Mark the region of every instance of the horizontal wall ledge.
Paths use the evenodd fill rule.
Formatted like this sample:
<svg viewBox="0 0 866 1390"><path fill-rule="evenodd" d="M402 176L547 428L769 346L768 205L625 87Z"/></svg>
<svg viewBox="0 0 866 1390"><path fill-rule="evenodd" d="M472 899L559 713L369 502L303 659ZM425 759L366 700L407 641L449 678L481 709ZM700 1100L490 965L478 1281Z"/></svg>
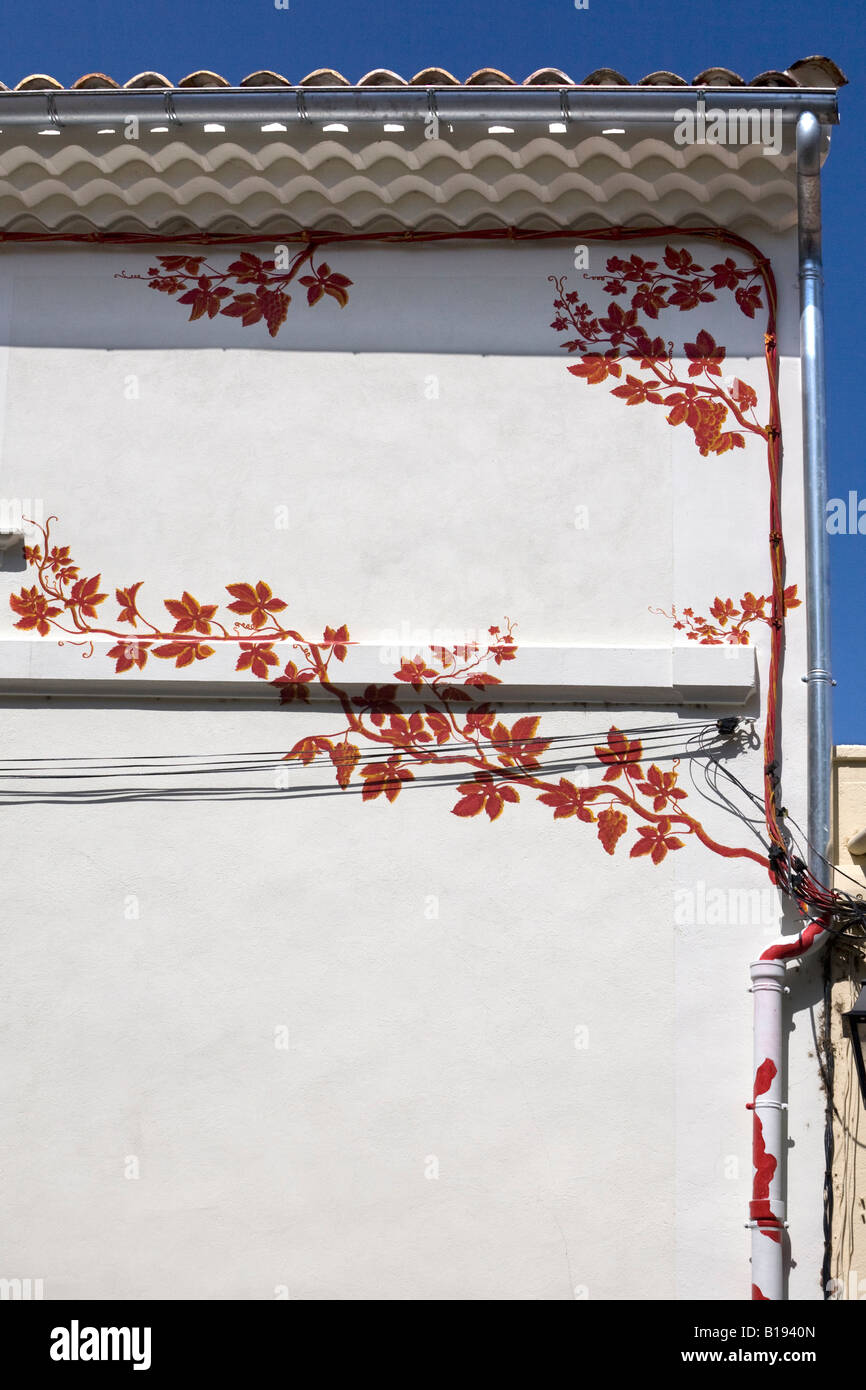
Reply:
<svg viewBox="0 0 866 1390"><path fill-rule="evenodd" d="M664 646L521 645L514 661L488 661L475 669L502 683L474 689L475 696L500 702L603 703L651 706L710 704L743 707L757 691L756 650L750 646L673 644ZM219 700L262 705L276 703L277 693L271 683L234 668L239 648L236 642L218 644L204 636L201 641L217 647L213 656L177 670L172 661L153 657L149 649L145 669L115 675L115 660L107 655L115 641L93 642L92 656L70 644L44 640L0 640L0 697L97 698L101 700ZM441 669L430 650L395 649L372 643L351 644L344 662L331 661L333 683L354 694L370 685L396 685L401 701L430 698L395 679L402 660L423 656L432 668ZM270 643L279 663L269 668L274 677L281 675L286 662L303 660L293 643ZM310 699L333 701L333 696L311 684Z"/></svg>

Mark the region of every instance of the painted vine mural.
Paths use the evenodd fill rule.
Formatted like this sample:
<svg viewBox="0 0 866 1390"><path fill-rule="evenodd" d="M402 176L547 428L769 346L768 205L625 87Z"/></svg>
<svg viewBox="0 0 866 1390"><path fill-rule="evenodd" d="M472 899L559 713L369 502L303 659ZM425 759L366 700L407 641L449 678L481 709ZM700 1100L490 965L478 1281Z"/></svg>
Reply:
<svg viewBox="0 0 866 1390"><path fill-rule="evenodd" d="M264 259L246 249L223 270L211 265L204 255L170 254L156 257L158 264L149 268L145 275L122 272L118 278L146 281L150 289L169 296L176 296L175 302L190 308L189 321L222 315L239 319L244 328L263 322L271 337L276 337L286 318L292 297L286 290L295 279L306 291L307 304L311 307L328 297L344 308L352 281L344 275L333 271L328 263L314 264L315 248L310 245L297 252L285 269L277 269L276 259ZM298 275L306 266L307 274Z"/></svg>
<svg viewBox="0 0 866 1390"><path fill-rule="evenodd" d="M489 695L502 680L489 670L518 659L515 623L490 626L486 645L438 647L402 658L392 682L352 694L337 682L351 642L347 624L325 627L322 637L311 638L283 623L287 605L263 580L229 582L223 604L200 601L188 591L162 600L166 616L148 617L140 605L143 580L115 588L116 617L103 619L102 575L83 575L67 547L53 541L50 518L41 531L41 542L25 549L35 582L9 598L19 629L92 644L95 637L113 639L107 653L118 675L136 674L154 659L181 669L209 660L222 643L236 646L236 669L273 684L283 704L307 705L317 685L342 711L343 726L335 735L304 735L284 756L305 765L327 761L340 788L359 785L363 801L394 803L418 770L436 766L464 774L452 813L461 818L484 816L493 822L528 795L553 812L553 818L590 824L608 855L627 836L629 855L659 864L692 836L720 856L747 858L769 868L768 858L750 849L718 844L686 808L676 760L668 771L644 757L641 743L611 725L606 744L595 747L600 776L592 786L546 777L542 756L550 746L533 715L505 724ZM758 393L740 378L723 377L726 350L703 328L684 347L685 375L678 377L673 345L647 328L664 307L690 312L729 292L748 319L762 306L758 271L726 259L705 269L686 251L667 245L662 264L636 256L608 258L604 284L609 306L600 315L561 277L549 276L555 292L553 330L566 336L560 346L578 358L567 370L590 387L612 382L611 394L628 405L662 406L670 426L690 428L702 457L744 447L747 433L768 440L774 431L758 419ZM276 337L292 299L286 287L297 278L311 306L328 297L344 308L352 282L305 246L284 270L246 250L222 271L200 255L163 255L145 276L124 274L190 308L190 320L225 314L249 328L261 322ZM780 625L771 597L747 592L737 601L717 595L704 616L690 607L665 615L687 639L704 645L748 644L754 624ZM783 611L799 606L795 584L784 590ZM412 687L413 699L400 701L399 687Z"/></svg>

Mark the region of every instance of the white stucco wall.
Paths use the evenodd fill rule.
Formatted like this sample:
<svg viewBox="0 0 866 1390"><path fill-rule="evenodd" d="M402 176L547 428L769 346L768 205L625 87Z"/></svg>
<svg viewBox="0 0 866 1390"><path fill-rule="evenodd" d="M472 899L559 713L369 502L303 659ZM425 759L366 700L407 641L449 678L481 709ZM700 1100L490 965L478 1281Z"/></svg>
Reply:
<svg viewBox="0 0 866 1390"><path fill-rule="evenodd" d="M16 631L7 596L32 577L0 570L3 945L4 1167L17 1175L2 1191L5 1276L43 1277L49 1297L508 1299L738 1297L747 1295L751 1053L748 963L779 930L775 900L758 865L715 856L691 839L659 865L602 850L592 824L555 820L528 795L495 822L451 816L456 788L423 776L391 806L336 789L329 769L291 767L287 786L275 780L280 752L339 723L332 711L233 698L227 655L175 676L168 662L106 684L110 659ZM141 579L148 613L187 588L203 602L223 602L227 583L265 578L289 605L285 620L307 634L346 621L359 644L357 679L383 682L423 641L458 640L511 617L524 658L499 669L506 721L536 711L567 777L605 729L681 724L669 749L732 708L759 717L766 692L766 644L758 631L755 693L751 649L709 648L690 685L666 610L768 589L766 457L758 439L720 458L701 458L690 432L570 376L550 323L551 273L585 288L568 243L527 247L341 248L328 258L354 281L348 306L293 304L277 339L224 318L188 324L179 305L116 273L150 263L150 251L6 251L2 494L58 514L54 538L109 591ZM791 996L789 1197L795 1298L819 1297L823 1112L808 1018L819 989L805 967ZM780 282L788 583L803 582L795 261L789 239L767 240ZM762 315L750 323L722 298L702 312L664 315L658 331L687 340L702 326L728 347L726 370L754 385L766 410ZM803 609L790 617L783 718L786 805L803 817ZM700 795L681 761L688 808L722 844L758 846L741 823ZM744 920L714 921L712 906L745 889L764 895ZM755 748L730 765L760 792L762 757ZM650 658L664 697L641 695ZM618 247L592 247L592 273ZM216 774L215 759L257 755Z"/></svg>

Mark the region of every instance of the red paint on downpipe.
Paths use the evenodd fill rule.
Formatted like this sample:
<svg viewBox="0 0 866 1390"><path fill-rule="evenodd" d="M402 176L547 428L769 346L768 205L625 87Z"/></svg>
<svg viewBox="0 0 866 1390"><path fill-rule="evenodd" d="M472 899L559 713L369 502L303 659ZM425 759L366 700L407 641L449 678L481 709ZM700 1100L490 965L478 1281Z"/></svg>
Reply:
<svg viewBox="0 0 866 1390"><path fill-rule="evenodd" d="M827 929L823 918L811 923L801 932L789 942L780 942L767 949L759 959L765 960L784 960L797 957L810 948Z"/></svg>
<svg viewBox="0 0 866 1390"><path fill-rule="evenodd" d="M762 1122L753 1105L753 1165L754 1169L752 1199L750 1206L750 1219L760 1222L776 1223L777 1219L772 1211L769 1200L770 1184L777 1168L777 1158L765 1148ZM768 1091L777 1073L777 1069L772 1059L766 1058L756 1071L753 1094L754 1099Z"/></svg>

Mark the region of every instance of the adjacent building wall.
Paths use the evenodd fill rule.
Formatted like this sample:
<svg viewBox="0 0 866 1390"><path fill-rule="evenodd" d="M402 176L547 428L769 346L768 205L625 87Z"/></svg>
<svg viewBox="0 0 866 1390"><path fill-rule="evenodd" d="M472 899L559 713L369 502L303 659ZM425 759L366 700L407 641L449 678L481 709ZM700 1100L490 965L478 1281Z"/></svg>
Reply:
<svg viewBox="0 0 866 1390"><path fill-rule="evenodd" d="M830 1029L834 1116L832 1291L834 1298L863 1300L866 1296L866 1162L863 1155L866 1144L863 1104L847 1027L841 1016L851 1008L866 977L866 965L861 948L839 942L832 951L832 1000ZM845 744L834 751L834 860L837 866L836 887L853 894L866 892L866 856L850 854L846 842L866 826L866 747Z"/></svg>

